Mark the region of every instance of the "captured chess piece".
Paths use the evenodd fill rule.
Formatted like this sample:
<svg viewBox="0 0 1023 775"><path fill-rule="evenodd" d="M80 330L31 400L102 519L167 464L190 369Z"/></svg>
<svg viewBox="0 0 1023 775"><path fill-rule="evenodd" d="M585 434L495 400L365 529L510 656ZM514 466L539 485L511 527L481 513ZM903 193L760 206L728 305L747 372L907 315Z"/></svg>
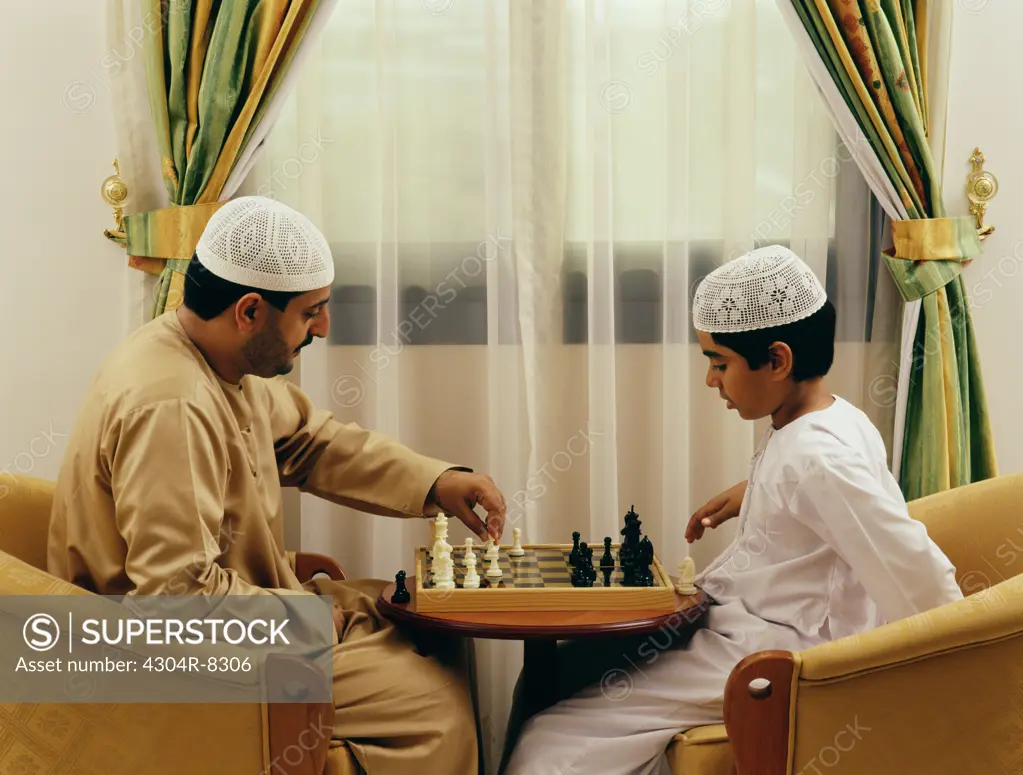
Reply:
<svg viewBox="0 0 1023 775"><path fill-rule="evenodd" d="M476 555L473 551L473 540L471 536L466 538L465 545L465 560L466 572L463 581L463 588L472 589L476 589L480 587L480 577L476 569L477 563Z"/></svg>
<svg viewBox="0 0 1023 775"><path fill-rule="evenodd" d="M410 602L410 594L406 585L406 571L400 570L395 577L395 591L391 598L391 604L406 604Z"/></svg>
<svg viewBox="0 0 1023 775"><path fill-rule="evenodd" d="M572 532L573 542L573 547L569 555L568 564L573 567L578 564L580 547L580 540L581 534L577 531Z"/></svg>
<svg viewBox="0 0 1023 775"><path fill-rule="evenodd" d="M611 545L612 541L611 537L605 537L604 542L604 553L600 561L600 568L603 574L604 587L611 587L611 577L615 567L615 561L611 551Z"/></svg>
<svg viewBox="0 0 1023 775"><path fill-rule="evenodd" d="M524 556L525 552L521 544L521 529L517 527L513 529L513 536L514 542L512 548L507 551L510 556L519 557Z"/></svg>
<svg viewBox="0 0 1023 775"><path fill-rule="evenodd" d="M676 585L676 590L679 594L686 595L691 595L696 594L698 590L695 584L695 564L693 558L687 555L680 563L678 568L679 574L679 581Z"/></svg>

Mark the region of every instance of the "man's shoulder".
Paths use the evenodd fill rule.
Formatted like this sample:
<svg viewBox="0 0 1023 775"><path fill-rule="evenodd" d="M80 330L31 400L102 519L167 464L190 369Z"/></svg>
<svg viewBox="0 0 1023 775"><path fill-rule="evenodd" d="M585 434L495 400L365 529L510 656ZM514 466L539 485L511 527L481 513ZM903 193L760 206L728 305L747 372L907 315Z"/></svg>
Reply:
<svg viewBox="0 0 1023 775"><path fill-rule="evenodd" d="M86 396L86 405L95 408L101 407L120 415L172 400L202 400L209 392L210 376L201 356L174 325L170 314L166 314L146 324L131 334L114 349L102 364Z"/></svg>

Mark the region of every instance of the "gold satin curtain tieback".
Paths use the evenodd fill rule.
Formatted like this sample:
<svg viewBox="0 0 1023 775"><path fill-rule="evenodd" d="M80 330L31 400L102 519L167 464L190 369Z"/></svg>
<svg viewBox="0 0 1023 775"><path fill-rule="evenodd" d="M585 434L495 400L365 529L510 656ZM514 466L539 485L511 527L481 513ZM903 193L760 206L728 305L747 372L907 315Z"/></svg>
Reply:
<svg viewBox="0 0 1023 775"><path fill-rule="evenodd" d="M968 261L979 255L982 250L973 216L892 221L894 247L884 252L894 258L913 261Z"/></svg>
<svg viewBox="0 0 1023 775"><path fill-rule="evenodd" d="M216 202L205 204L176 206L124 216L127 252L129 256L162 259L190 259L201 236L210 218L226 202Z"/></svg>

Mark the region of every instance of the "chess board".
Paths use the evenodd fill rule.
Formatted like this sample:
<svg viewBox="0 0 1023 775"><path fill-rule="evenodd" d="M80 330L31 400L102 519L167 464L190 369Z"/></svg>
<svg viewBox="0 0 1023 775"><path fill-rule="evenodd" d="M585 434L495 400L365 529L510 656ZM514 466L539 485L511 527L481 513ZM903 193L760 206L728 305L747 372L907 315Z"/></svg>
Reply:
<svg viewBox="0 0 1023 775"><path fill-rule="evenodd" d="M490 562L484 561L484 546L474 546L480 583L479 589L464 588L465 564L465 546L452 546L455 582L455 589L438 589L433 584L430 548L419 546L416 551L415 575L417 611L424 612L621 610L674 611L676 606L674 587L670 578L655 555L651 568L655 584L650 587L627 587L622 585L622 572L618 564L618 545L612 544L612 552L616 565L609 585L604 585L604 573L598 568L604 545L594 548L593 562L597 575L592 587L574 587L571 582L572 568L568 563L572 545L523 545L524 556L509 556L510 545L500 545L498 563L503 573L500 579L487 579L486 572Z"/></svg>

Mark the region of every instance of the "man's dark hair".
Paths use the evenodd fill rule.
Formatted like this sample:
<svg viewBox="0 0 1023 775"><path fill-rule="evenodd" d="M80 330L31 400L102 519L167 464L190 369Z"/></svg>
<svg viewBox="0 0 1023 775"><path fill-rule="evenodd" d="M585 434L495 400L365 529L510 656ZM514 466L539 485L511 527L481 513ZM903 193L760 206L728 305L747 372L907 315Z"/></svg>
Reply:
<svg viewBox="0 0 1023 775"><path fill-rule="evenodd" d="M792 377L798 382L826 375L833 364L836 321L836 311L830 300L826 300L824 306L809 317L783 326L737 333L712 333L713 340L741 355L752 369L758 369L769 362L769 347L776 342L785 342L793 352L793 364Z"/></svg>
<svg viewBox="0 0 1023 775"><path fill-rule="evenodd" d="M296 292L272 291L244 286L226 280L212 273L201 264L194 254L188 267L184 285L183 305L195 313L203 320L212 320L247 293L257 293L277 309L284 311L290 301L302 293Z"/></svg>

